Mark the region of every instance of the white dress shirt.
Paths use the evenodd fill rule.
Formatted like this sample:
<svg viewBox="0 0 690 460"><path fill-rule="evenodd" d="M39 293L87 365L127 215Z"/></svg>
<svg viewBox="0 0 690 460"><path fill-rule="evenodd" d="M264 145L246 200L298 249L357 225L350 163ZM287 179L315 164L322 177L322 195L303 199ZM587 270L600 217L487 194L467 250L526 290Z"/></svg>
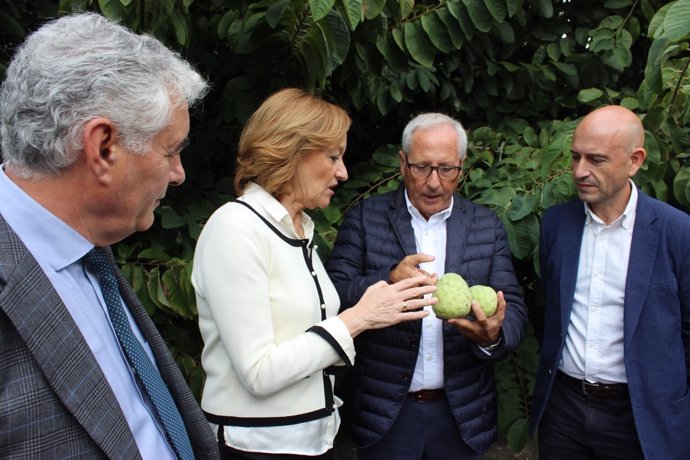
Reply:
<svg viewBox="0 0 690 460"><path fill-rule="evenodd" d="M577 281L566 339L560 367L563 372L574 377L592 382L607 383L627 383L624 361L624 306L626 281L638 194L635 185L631 182L632 192L628 203L622 215L607 226L585 203L584 208L586 218L579 258Z"/></svg>
<svg viewBox="0 0 690 460"><path fill-rule="evenodd" d="M430 314L422 320L422 332L419 351L409 392L443 388L444 382L443 347L442 321L435 316L431 306L424 307ZM451 214L453 203L452 197L448 208L431 216L427 221L411 203L405 190L405 195L408 211L412 217L411 221L415 236L417 252L435 256L434 261L420 264L420 268L430 273L436 273L439 278L445 273L446 247L447 232L446 223Z"/></svg>

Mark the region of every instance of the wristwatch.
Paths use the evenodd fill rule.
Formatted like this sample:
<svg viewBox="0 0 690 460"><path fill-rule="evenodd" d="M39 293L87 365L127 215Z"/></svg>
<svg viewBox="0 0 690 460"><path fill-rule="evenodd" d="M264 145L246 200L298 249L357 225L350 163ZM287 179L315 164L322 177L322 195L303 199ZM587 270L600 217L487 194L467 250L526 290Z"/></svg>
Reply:
<svg viewBox="0 0 690 460"><path fill-rule="evenodd" d="M497 342L491 345L484 347L481 348L484 350L490 352L495 350L501 346L502 344L502 336L499 335L499 338Z"/></svg>

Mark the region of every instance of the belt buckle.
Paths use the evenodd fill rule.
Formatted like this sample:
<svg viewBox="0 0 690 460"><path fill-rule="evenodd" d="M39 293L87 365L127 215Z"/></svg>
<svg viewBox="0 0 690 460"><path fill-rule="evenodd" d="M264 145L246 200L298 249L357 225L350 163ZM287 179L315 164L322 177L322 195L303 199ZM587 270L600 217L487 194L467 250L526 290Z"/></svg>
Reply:
<svg viewBox="0 0 690 460"><path fill-rule="evenodd" d="M595 395L591 393L588 392L587 388L592 386L595 390L599 388L600 385L597 383L593 383L585 381L587 380L582 380L581 383L581 387L583 394L589 397L595 397Z"/></svg>

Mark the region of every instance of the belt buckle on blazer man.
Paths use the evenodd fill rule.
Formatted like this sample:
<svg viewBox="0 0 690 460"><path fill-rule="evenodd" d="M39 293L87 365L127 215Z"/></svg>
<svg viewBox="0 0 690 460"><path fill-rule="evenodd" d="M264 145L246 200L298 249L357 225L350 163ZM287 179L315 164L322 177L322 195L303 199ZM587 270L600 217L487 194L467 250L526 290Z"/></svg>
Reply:
<svg viewBox="0 0 690 460"><path fill-rule="evenodd" d="M542 459L636 458L676 460L690 459L690 215L645 194L631 180L646 159L644 126L636 114L622 106L604 106L585 116L576 127L572 142L572 173L579 199L554 206L545 212L541 222L540 249L541 274L546 303L544 334L531 414L531 432L538 428L539 452Z"/></svg>
<svg viewBox="0 0 690 460"><path fill-rule="evenodd" d="M381 280L393 282L423 271L429 275L428 282L435 283L439 275L450 272L459 273L470 284L490 285L500 292L497 312L488 319L476 304L471 307L475 318L441 321L432 314L425 319L362 334L355 342L357 354L353 376L355 390L351 402L354 415L351 432L362 459L478 458L496 438L496 396L492 362L509 354L523 339L527 318L521 290L514 274L511 255L504 227L494 212L463 198L456 192L467 147L467 138L461 123L443 114L419 114L403 130L400 166L403 183L398 190L363 200L344 216L327 269L339 293L343 307L353 304L368 284Z"/></svg>
<svg viewBox="0 0 690 460"><path fill-rule="evenodd" d="M188 107L202 98L208 88L203 78L175 53L150 36L137 35L94 13L81 13L50 21L27 38L11 60L0 94L0 108L3 163L0 172L0 400L0 458L173 458L177 456L152 408L125 357L96 289L101 288L82 259L95 246L103 248L116 275L130 326L158 370L182 420L190 448L184 451L198 458L218 458L217 446L211 429L156 328L116 266L108 246L153 225L153 212L169 186L181 184L185 177L179 154L186 144L189 127Z"/></svg>

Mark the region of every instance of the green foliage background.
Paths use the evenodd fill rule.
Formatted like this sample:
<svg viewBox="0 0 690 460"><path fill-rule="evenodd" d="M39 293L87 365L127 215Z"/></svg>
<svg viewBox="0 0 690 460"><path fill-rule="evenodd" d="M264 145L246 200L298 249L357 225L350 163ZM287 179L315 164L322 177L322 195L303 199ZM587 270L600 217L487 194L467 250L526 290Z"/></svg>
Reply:
<svg viewBox="0 0 690 460"><path fill-rule="evenodd" d="M399 186L397 151L402 129L411 116L422 111L443 111L460 119L470 131L469 157L460 187L461 194L496 211L506 225L517 271L530 309L531 327L527 338L515 354L495 366L499 391L499 432L516 451L527 443L526 424L538 355L542 312L537 261L538 223L543 209L574 196L569 170L571 132L580 117L601 104L622 104L641 115L647 134L648 160L635 180L644 191L688 212L690 208L690 77L690 0L425 0L60 0L0 0L0 74L4 72L15 45L47 19L76 10L95 10L138 31L152 33L187 58L208 78L214 90L192 115L191 145L183 156L188 181L169 192L167 203L156 211L159 219L150 231L130 237L115 247L119 263L169 344L197 396L205 378L199 360L202 345L197 328L195 298L189 279L195 242L204 223L214 209L231 198L234 151L242 124L265 96L282 86L295 85L310 88L345 107L354 119L346 157L351 176L327 209L314 211L322 257L327 258L343 212L364 197Z"/></svg>

